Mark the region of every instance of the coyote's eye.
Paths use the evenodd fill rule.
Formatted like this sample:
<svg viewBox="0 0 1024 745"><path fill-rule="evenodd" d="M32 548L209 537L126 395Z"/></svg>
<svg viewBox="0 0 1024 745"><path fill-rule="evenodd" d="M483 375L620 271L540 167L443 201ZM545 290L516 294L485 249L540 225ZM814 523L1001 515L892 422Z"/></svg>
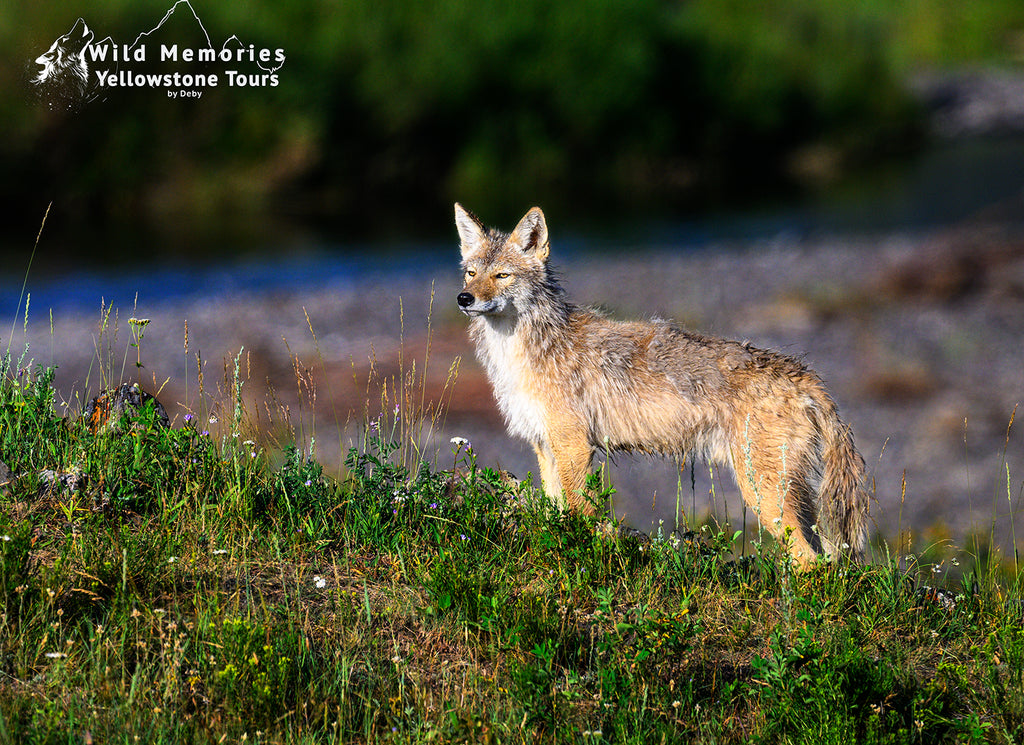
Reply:
<svg viewBox="0 0 1024 745"><path fill-rule="evenodd" d="M476 275L476 271L471 269L466 271L465 273L467 277L473 277Z"/></svg>
<svg viewBox="0 0 1024 745"><path fill-rule="evenodd" d="M494 278L500 280L509 278L512 275L508 272L499 272L494 275Z"/></svg>

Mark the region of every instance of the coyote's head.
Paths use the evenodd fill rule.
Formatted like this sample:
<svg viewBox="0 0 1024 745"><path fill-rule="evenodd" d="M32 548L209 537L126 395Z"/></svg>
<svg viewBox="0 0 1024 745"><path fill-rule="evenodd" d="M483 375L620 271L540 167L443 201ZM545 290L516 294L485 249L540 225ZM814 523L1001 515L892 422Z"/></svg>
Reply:
<svg viewBox="0 0 1024 745"><path fill-rule="evenodd" d="M460 205L455 203L455 221L460 236L464 285L456 300L460 309L467 316L510 316L522 311L533 302L538 292L551 289L546 266L549 253L548 231L543 213L538 206L529 210L512 232L508 234L485 227L478 218Z"/></svg>

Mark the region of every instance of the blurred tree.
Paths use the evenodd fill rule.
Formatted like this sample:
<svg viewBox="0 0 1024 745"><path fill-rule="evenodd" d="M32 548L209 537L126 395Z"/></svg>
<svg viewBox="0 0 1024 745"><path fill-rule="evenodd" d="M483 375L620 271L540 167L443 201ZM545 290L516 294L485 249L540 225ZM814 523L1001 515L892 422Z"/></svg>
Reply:
<svg viewBox="0 0 1024 745"><path fill-rule="evenodd" d="M76 113L44 110L27 91L34 60L81 15L99 35L130 41L165 15L171 0L97 0L88 4L8 4L0 8L0 36L10 54L0 66L0 84L24 94L0 99L6 136L0 139L4 203L30 227L50 199L55 199L54 225L120 224L127 220L171 226L177 236L249 228L258 236L267 216L344 220L348 230L392 223L367 216L434 214L456 198L491 214L516 216L528 203L558 204L573 210L628 204L690 205L791 182L807 147L833 154L820 160L835 169L902 147L921 122L903 80L917 66L1006 57L1019 41L1024 8L1011 0L977 0L969 5L937 0L764 0L561 0L409 2L405 0L313 0L303 3L193 4L216 47L233 33L245 44L286 52L277 87L208 89L200 100L171 100L152 91L120 90Z"/></svg>

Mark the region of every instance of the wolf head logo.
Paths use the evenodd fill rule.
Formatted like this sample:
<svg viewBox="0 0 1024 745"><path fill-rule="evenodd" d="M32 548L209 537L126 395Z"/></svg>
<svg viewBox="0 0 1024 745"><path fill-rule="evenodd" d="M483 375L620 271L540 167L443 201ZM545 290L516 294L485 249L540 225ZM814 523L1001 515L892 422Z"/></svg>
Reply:
<svg viewBox="0 0 1024 745"><path fill-rule="evenodd" d="M89 90L88 73L88 66L83 52L93 40L94 34L80 17L71 30L55 40L46 53L35 59L35 64L39 66L31 80L41 101L51 110L76 110L86 101Z"/></svg>

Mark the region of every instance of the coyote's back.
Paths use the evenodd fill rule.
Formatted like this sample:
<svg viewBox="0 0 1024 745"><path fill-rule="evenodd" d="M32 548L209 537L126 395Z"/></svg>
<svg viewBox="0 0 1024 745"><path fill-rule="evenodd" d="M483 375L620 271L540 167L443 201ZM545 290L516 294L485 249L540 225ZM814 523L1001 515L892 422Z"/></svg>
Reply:
<svg viewBox="0 0 1024 745"><path fill-rule="evenodd" d="M560 505L588 511L593 509L582 493L595 449L678 455L688 453L730 465L745 501L801 565L811 562L820 554L861 556L866 542L868 497L863 487L864 463L820 378L796 359L736 342L690 333L667 321L619 322L568 302L548 263L549 248L547 224L539 207L529 211L510 234L488 229L472 214L457 204L454 211L460 236L465 285L457 300L461 311L472 318L470 332L511 434L527 439L536 450L544 491Z"/></svg>

